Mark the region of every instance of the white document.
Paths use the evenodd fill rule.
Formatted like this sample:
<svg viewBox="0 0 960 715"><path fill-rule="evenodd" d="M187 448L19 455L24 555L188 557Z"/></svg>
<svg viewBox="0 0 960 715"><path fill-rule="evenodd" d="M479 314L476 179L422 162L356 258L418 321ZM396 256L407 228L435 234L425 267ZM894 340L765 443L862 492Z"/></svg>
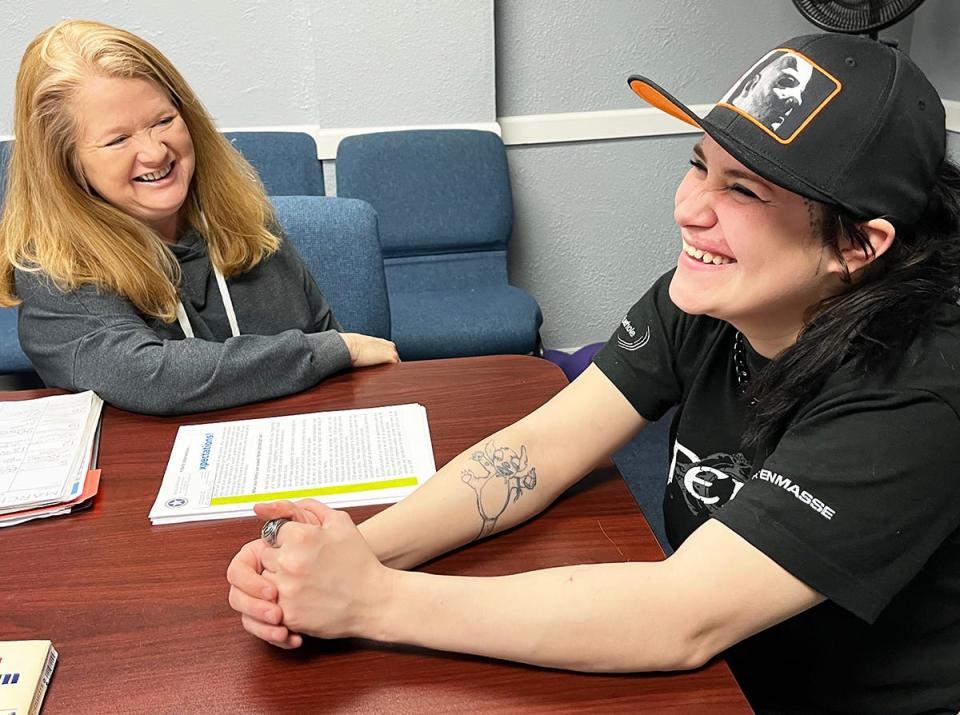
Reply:
<svg viewBox="0 0 960 715"><path fill-rule="evenodd" d="M82 490L93 452L103 402L94 392L88 392L52 396L21 401L0 402L0 514L18 510L69 501L79 495Z"/></svg>
<svg viewBox="0 0 960 715"><path fill-rule="evenodd" d="M154 525L252 515L255 503L288 499L314 498L336 508L365 504L394 503L407 495L436 472L425 408L415 403L387 407L315 413L180 427L159 492L149 516Z"/></svg>

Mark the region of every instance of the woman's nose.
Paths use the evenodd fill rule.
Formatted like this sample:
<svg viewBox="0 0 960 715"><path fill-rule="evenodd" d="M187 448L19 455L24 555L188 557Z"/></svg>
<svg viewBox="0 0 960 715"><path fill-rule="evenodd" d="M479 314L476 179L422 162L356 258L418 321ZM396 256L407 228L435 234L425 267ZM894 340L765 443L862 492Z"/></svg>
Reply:
<svg viewBox="0 0 960 715"><path fill-rule="evenodd" d="M147 164L161 164L167 159L167 147L163 141L153 136L148 131L141 139L138 149L138 157L141 162Z"/></svg>
<svg viewBox="0 0 960 715"><path fill-rule="evenodd" d="M678 189L675 201L674 219L678 226L708 227L713 225L717 219L712 206L712 194L699 185L685 186L686 179Z"/></svg>

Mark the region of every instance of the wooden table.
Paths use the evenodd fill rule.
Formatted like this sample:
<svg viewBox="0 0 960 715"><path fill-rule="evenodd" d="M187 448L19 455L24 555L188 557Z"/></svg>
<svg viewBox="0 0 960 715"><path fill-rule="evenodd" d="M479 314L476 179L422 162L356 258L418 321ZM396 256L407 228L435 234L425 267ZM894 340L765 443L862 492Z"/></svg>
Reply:
<svg viewBox="0 0 960 715"><path fill-rule="evenodd" d="M245 407L185 417L149 417L106 408L100 449L101 487L92 511L60 518L37 521L0 531L4 572L0 603L0 638L11 639L50 638L60 651L60 660L44 705L44 713L106 713L499 712L750 712L725 662L718 660L693 673L598 676L563 672L479 658L355 640L309 641L298 651L277 650L246 634L227 602L226 566L241 544L257 536L260 522L252 518L153 527L148 518L179 425L315 411L418 402L426 406L437 464L441 465L466 448L542 404L566 383L561 371L546 361L520 355L409 363L371 368L337 376L304 393ZM491 575L577 563L660 559L663 555L627 489L612 465L598 470L536 520L509 532L431 562L428 571L469 575ZM0 393L0 399L23 399L50 391ZM351 509L358 522L382 507Z"/></svg>

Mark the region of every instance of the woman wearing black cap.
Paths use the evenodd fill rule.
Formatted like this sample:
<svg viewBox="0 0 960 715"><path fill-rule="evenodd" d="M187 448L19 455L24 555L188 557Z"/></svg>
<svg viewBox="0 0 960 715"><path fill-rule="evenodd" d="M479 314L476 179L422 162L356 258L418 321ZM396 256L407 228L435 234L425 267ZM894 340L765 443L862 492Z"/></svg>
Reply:
<svg viewBox="0 0 960 715"><path fill-rule="evenodd" d="M724 651L757 709L858 712L956 711L960 706L960 367L960 170L945 158L945 115L937 94L921 72L900 52L864 38L818 34L794 39L769 53L744 74L705 119L700 119L646 78L630 78L633 90L660 108L705 130L675 197L681 249L676 269L661 278L631 310L589 370L544 407L457 457L411 497L354 528L348 516L313 502L260 505L260 517L298 521L244 546L229 568L230 601L251 633L282 647L297 647L305 634L323 637L360 636L585 671L638 671L694 668ZM646 424L675 405L665 510L668 535L677 552L664 562L575 566L490 579L437 576L404 571L442 552L529 519ZM291 572L289 562L312 566ZM487 499L497 489L509 498Z"/></svg>

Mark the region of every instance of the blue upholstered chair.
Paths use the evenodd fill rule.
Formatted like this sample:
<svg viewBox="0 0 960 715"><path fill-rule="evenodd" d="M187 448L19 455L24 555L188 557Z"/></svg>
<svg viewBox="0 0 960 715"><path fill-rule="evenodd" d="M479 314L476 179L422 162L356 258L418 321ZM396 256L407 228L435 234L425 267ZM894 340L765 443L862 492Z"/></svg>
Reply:
<svg viewBox="0 0 960 715"><path fill-rule="evenodd" d="M393 337L404 360L488 354L538 352L542 318L538 303L526 292L508 284L506 254L512 228L512 197L504 145L494 133L466 130L416 130L351 136L340 142L336 160L337 195L368 200L377 212L390 301Z"/></svg>
<svg viewBox="0 0 960 715"><path fill-rule="evenodd" d="M673 409L659 420L649 424L613 455L613 460L628 487L642 511L650 527L666 554L670 555L673 550L667 539L664 522L663 502L671 460L670 427L674 414Z"/></svg>
<svg viewBox="0 0 960 715"><path fill-rule="evenodd" d="M345 330L386 338L391 338L391 316L377 225L377 216L370 205L363 201L331 197L298 196L271 197L287 239L295 245Z"/></svg>
<svg viewBox="0 0 960 715"><path fill-rule="evenodd" d="M13 140L0 141L0 199L5 196L7 179L7 169L13 145Z"/></svg>
<svg viewBox="0 0 960 715"><path fill-rule="evenodd" d="M0 373L33 373L32 365L20 348L17 331L17 322L18 312L17 308L0 308Z"/></svg>
<svg viewBox="0 0 960 715"><path fill-rule="evenodd" d="M268 195L275 196L299 195L314 196L323 196L325 192L322 165L318 158L316 143L310 135L299 132L225 132L224 134L255 168L266 188Z"/></svg>
<svg viewBox="0 0 960 715"><path fill-rule="evenodd" d="M0 389L15 389L19 387L31 387L40 386L39 379L35 375L31 363L20 348L17 331L17 320L18 312L16 308L0 308ZM2 141L0 145L0 200L5 195L7 178L7 168L13 141Z"/></svg>

